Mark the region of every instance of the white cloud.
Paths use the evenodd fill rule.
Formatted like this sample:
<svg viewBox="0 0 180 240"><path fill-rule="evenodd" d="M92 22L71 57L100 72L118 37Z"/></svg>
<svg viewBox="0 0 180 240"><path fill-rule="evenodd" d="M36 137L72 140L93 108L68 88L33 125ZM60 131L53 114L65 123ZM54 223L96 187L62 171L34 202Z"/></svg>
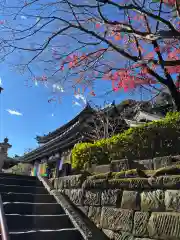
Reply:
<svg viewBox="0 0 180 240"><path fill-rule="evenodd" d="M74 104L72 105L80 106L82 105L78 102L76 101L72 103Z"/></svg>
<svg viewBox="0 0 180 240"><path fill-rule="evenodd" d="M79 100L81 99L84 103L85 105L87 103L86 98L81 94L75 94L75 98Z"/></svg>
<svg viewBox="0 0 180 240"><path fill-rule="evenodd" d="M22 116L23 114L17 111L9 109L7 109L7 113L8 112L12 115Z"/></svg>
<svg viewBox="0 0 180 240"><path fill-rule="evenodd" d="M26 20L28 18L25 16L21 16L21 19Z"/></svg>
<svg viewBox="0 0 180 240"><path fill-rule="evenodd" d="M64 92L64 90L61 86L57 84L53 84L52 86L53 88L53 92L56 92L54 91L59 90L60 92Z"/></svg>

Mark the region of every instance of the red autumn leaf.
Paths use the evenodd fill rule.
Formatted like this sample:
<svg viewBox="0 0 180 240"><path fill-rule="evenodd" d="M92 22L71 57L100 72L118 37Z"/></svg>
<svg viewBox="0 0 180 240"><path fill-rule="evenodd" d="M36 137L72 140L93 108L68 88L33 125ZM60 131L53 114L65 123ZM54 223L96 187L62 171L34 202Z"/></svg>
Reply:
<svg viewBox="0 0 180 240"><path fill-rule="evenodd" d="M178 73L180 73L180 66L170 66L165 68L167 69L167 70L169 74Z"/></svg>
<svg viewBox="0 0 180 240"><path fill-rule="evenodd" d="M61 65L60 68L61 71L65 70L64 69L64 65Z"/></svg>
<svg viewBox="0 0 180 240"><path fill-rule="evenodd" d="M84 53L80 58L81 61L85 60L87 57Z"/></svg>
<svg viewBox="0 0 180 240"><path fill-rule="evenodd" d="M144 59L149 59L147 60L152 59L153 59L155 55L155 52L151 52L144 56Z"/></svg>
<svg viewBox="0 0 180 240"><path fill-rule="evenodd" d="M71 61L72 59L73 58L69 55L68 55L65 60L66 61Z"/></svg>
<svg viewBox="0 0 180 240"><path fill-rule="evenodd" d="M157 46L154 50L156 51L154 52L160 52L160 48L158 47Z"/></svg>
<svg viewBox="0 0 180 240"><path fill-rule="evenodd" d="M176 1L177 0L164 0L162 1L168 5L172 5L171 6L175 5Z"/></svg>
<svg viewBox="0 0 180 240"><path fill-rule="evenodd" d="M70 67L68 68L72 68L73 66L73 62L69 62L68 66Z"/></svg>
<svg viewBox="0 0 180 240"><path fill-rule="evenodd" d="M119 41L121 38L120 34L116 34L118 35L114 35L116 36L114 37L116 41Z"/></svg>
<svg viewBox="0 0 180 240"><path fill-rule="evenodd" d="M96 96L96 95L93 90L92 92L91 90L90 95L95 96Z"/></svg>
<svg viewBox="0 0 180 240"><path fill-rule="evenodd" d="M152 64L151 67L152 70L155 70L157 66L154 64Z"/></svg>
<svg viewBox="0 0 180 240"><path fill-rule="evenodd" d="M44 74L42 77L42 81L47 81L47 78Z"/></svg>
<svg viewBox="0 0 180 240"><path fill-rule="evenodd" d="M180 58L177 56L177 52L175 51L172 52L168 54L168 59L178 60Z"/></svg>
<svg viewBox="0 0 180 240"><path fill-rule="evenodd" d="M119 89L118 87L115 87L114 86L113 91L117 92Z"/></svg>
<svg viewBox="0 0 180 240"><path fill-rule="evenodd" d="M147 67L142 67L141 72L140 70L141 75L144 75L148 73L148 71Z"/></svg>
<svg viewBox="0 0 180 240"><path fill-rule="evenodd" d="M96 28L100 28L101 27L100 23L96 23L95 27L96 25Z"/></svg>

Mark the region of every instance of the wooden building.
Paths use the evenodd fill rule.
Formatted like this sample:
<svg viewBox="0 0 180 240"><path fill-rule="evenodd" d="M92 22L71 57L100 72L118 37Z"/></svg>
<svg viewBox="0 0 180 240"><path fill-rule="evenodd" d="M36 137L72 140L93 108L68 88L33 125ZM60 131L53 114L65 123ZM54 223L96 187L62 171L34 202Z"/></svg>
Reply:
<svg viewBox="0 0 180 240"><path fill-rule="evenodd" d="M69 175L71 172L71 150L74 146L76 144L80 142L92 142L100 138L105 138L121 132L129 128L133 123L138 126L138 123L142 124L144 118L147 121L151 121L154 119L158 119L162 116L157 116L157 114L150 114L142 109L148 109L147 105L149 106L147 102L140 103L136 101L132 100L127 100L120 104L116 105L114 103L109 106L105 108L100 110L96 110L88 104L77 116L67 123L54 131L47 134L43 136L36 136L36 140L40 146L36 149L26 154L18 159L22 162L30 163L37 169L40 165L44 164L48 164L48 175L54 176L61 175ZM115 128L111 129L113 124L115 124Z"/></svg>

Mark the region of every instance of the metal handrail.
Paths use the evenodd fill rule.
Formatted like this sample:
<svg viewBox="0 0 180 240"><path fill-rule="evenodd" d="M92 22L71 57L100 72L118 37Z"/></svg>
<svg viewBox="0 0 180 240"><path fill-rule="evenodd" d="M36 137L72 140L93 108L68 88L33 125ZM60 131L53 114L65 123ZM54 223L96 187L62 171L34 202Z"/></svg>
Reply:
<svg viewBox="0 0 180 240"><path fill-rule="evenodd" d="M0 223L1 227L0 228L1 228L1 232L2 240L10 240L9 233L6 221L4 210L2 199L2 198L0 193Z"/></svg>

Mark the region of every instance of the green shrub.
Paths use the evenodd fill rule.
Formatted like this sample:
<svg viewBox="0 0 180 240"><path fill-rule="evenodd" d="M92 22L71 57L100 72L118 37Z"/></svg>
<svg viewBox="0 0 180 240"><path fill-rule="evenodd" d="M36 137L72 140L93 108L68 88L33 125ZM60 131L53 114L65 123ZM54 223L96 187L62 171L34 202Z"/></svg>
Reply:
<svg viewBox="0 0 180 240"><path fill-rule="evenodd" d="M105 140L99 140L101 141L97 141L97 143L80 143L75 146L72 151L72 168L81 169L88 169L93 164L100 164L102 161L104 165L105 164L109 163L109 152L107 149L105 142Z"/></svg>
<svg viewBox="0 0 180 240"><path fill-rule="evenodd" d="M148 159L154 157L170 155L179 153L180 137L180 112L176 112L172 113L168 113L164 119L157 121L150 122L134 128L130 128L122 133L114 136L110 138L97 141L93 143L82 143L78 144L73 148L72 153L72 168L83 169L85 165L92 166L90 165L94 163L99 164L105 164L109 163L113 159L121 159L125 158L130 159Z"/></svg>

